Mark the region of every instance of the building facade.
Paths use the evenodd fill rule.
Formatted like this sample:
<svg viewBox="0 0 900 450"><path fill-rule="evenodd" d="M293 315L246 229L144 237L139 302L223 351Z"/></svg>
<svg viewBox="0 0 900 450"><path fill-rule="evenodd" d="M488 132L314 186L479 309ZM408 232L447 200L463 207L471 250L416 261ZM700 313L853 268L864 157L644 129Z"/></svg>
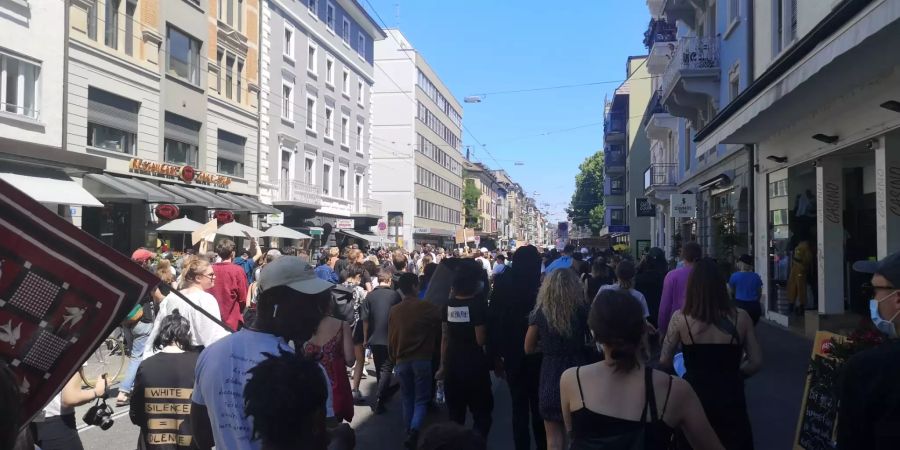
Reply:
<svg viewBox="0 0 900 450"><path fill-rule="evenodd" d="M347 240L375 240L368 230L381 216L381 205L370 196L373 176L371 165L372 88L374 81L374 43L387 37L364 9L354 0L263 0L261 37L260 156L260 197L281 210L284 225L307 232L314 237L314 245L341 243Z"/></svg>
<svg viewBox="0 0 900 450"><path fill-rule="evenodd" d="M399 30L385 30L389 37L375 44L376 83L373 92L374 107L372 148L373 196L382 202L388 227L388 240L410 250L418 245L429 244L449 247L454 244L456 232L463 224L463 156L460 152L462 129L462 107L421 55Z"/></svg>

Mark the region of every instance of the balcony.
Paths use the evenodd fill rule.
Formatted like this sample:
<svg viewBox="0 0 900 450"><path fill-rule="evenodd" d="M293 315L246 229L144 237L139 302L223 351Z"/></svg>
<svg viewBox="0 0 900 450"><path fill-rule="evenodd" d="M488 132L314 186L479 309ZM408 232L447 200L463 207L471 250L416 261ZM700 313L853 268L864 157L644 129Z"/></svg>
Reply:
<svg viewBox="0 0 900 450"><path fill-rule="evenodd" d="M719 94L720 67L718 38L714 37L701 38L695 37L686 37L679 41L663 74L660 88L662 101L672 115L688 119L696 126L712 118L707 116L710 112L710 103L717 107Z"/></svg>
<svg viewBox="0 0 900 450"><path fill-rule="evenodd" d="M671 193L676 190L679 178L678 164L673 162L667 162L665 163L652 163L648 169L644 172L644 182L645 194L649 197L654 197L660 201L667 201Z"/></svg>
<svg viewBox="0 0 900 450"><path fill-rule="evenodd" d="M606 173L621 173L625 171L626 165L626 154L622 145L611 145L606 148L604 152L604 167Z"/></svg>
<svg viewBox="0 0 900 450"><path fill-rule="evenodd" d="M607 140L614 139L624 139L624 134L626 130L626 125L625 114L620 111L611 112L605 117L604 126L604 132Z"/></svg>
<svg viewBox="0 0 900 450"><path fill-rule="evenodd" d="M605 204L624 204L624 199L611 199L608 197L619 197L625 195L625 176L616 176L614 177L606 177L604 180L604 190Z"/></svg>
<svg viewBox="0 0 900 450"><path fill-rule="evenodd" d="M308 183L296 180L285 179L281 181L279 190L273 204L279 206L294 206L304 208L317 209L322 206L322 201L319 192L318 186Z"/></svg>
<svg viewBox="0 0 900 450"><path fill-rule="evenodd" d="M673 23L680 20L692 29L695 29L696 23L696 9L705 5L705 2L697 2L697 0L648 0L648 7L651 13L656 17L665 16L667 20Z"/></svg>
<svg viewBox="0 0 900 450"><path fill-rule="evenodd" d="M382 217L382 203L383 202L369 198L356 203L354 206L354 215L361 216Z"/></svg>

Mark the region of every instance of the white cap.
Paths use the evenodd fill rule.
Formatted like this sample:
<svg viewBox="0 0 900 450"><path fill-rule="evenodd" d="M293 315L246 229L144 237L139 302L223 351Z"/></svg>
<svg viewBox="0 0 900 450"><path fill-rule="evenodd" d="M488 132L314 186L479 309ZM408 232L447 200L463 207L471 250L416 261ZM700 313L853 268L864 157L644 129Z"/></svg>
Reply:
<svg viewBox="0 0 900 450"><path fill-rule="evenodd" d="M279 286L286 286L298 292L305 294L317 294L331 289L334 285L317 277L313 268L297 256L282 256L265 265L260 272L258 283L261 292Z"/></svg>
<svg viewBox="0 0 900 450"><path fill-rule="evenodd" d="M479 250L483 253L487 253L489 250L487 248L483 247Z"/></svg>

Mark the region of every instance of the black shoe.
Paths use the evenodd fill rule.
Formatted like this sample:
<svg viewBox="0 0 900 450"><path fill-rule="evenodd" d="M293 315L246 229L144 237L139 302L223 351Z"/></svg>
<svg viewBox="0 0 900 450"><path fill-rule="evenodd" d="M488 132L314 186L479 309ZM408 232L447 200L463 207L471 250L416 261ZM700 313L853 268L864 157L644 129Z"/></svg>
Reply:
<svg viewBox="0 0 900 450"><path fill-rule="evenodd" d="M419 433L418 430L410 430L407 435L407 439L404 443L404 447L410 450L414 450L417 448L418 438Z"/></svg>
<svg viewBox="0 0 900 450"><path fill-rule="evenodd" d="M380 399L375 401L375 403L373 407L373 411L376 415L380 415L385 413L387 410L383 403Z"/></svg>

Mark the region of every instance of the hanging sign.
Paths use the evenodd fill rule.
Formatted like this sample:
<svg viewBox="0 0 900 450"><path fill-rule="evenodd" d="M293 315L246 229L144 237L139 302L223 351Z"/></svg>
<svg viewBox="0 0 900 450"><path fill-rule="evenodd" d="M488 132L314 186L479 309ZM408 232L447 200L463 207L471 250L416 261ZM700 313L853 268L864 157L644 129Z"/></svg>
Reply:
<svg viewBox="0 0 900 450"><path fill-rule="evenodd" d="M655 217L655 208L653 204L646 198L636 198L635 203L636 213L637 217Z"/></svg>
<svg viewBox="0 0 900 450"><path fill-rule="evenodd" d="M165 220L173 220L178 218L180 214L180 210L176 205L168 204L159 204L155 209L155 215L159 218Z"/></svg>
<svg viewBox="0 0 900 450"><path fill-rule="evenodd" d="M694 194L672 194L670 198L670 216L674 218L692 218L696 216L696 198Z"/></svg>
<svg viewBox="0 0 900 450"><path fill-rule="evenodd" d="M340 229L354 229L355 223L354 219L336 219L335 222L335 228Z"/></svg>
<svg viewBox="0 0 900 450"><path fill-rule="evenodd" d="M219 224L226 224L234 221L234 215L232 211L224 210L218 210L214 212L214 217Z"/></svg>

